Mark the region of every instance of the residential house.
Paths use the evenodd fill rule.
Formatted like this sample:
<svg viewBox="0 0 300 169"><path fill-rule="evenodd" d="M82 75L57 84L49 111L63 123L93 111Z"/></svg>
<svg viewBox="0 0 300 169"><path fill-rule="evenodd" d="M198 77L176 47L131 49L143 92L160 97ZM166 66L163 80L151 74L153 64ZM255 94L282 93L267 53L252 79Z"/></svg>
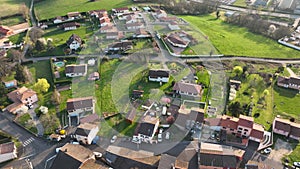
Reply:
<svg viewBox="0 0 300 169"><path fill-rule="evenodd" d="M162 17L158 19L162 22L176 22L177 21L177 17Z"/></svg>
<svg viewBox="0 0 300 169"><path fill-rule="evenodd" d="M178 30L180 30L180 28L176 22L173 21L169 23L168 26L171 31Z"/></svg>
<svg viewBox="0 0 300 169"><path fill-rule="evenodd" d="M133 90L132 93L132 97L135 99L141 98L143 95L144 91L142 90Z"/></svg>
<svg viewBox="0 0 300 169"><path fill-rule="evenodd" d="M188 130L194 127L195 124L197 124L200 126L202 126L202 124L204 121L204 109L196 108L198 107L186 108L183 104L178 110L178 114L176 120L174 124L179 128L182 130L188 129ZM176 108L175 106L175 110L177 110ZM169 111L168 109L167 112ZM175 113L176 115L176 112Z"/></svg>
<svg viewBox="0 0 300 169"><path fill-rule="evenodd" d="M127 7L124 7L120 8L113 8L112 11L113 12L116 14L121 13L128 13L129 12L129 8Z"/></svg>
<svg viewBox="0 0 300 169"><path fill-rule="evenodd" d="M50 169L101 169L109 169L109 166L101 162L96 160L94 153L90 150L80 145L67 143L62 147L60 149L51 165Z"/></svg>
<svg viewBox="0 0 300 169"><path fill-rule="evenodd" d="M190 41L186 40L188 39L184 39L176 33L173 33L169 34L166 38L166 39L172 46L182 48L186 48L189 44Z"/></svg>
<svg viewBox="0 0 300 169"><path fill-rule="evenodd" d="M245 153L245 151L240 149L233 149L230 147L217 144L206 143L202 142L201 144L200 151L200 168L212 167L213 168L231 168L231 169L235 168L239 168L240 163L243 159L243 157Z"/></svg>
<svg viewBox="0 0 300 169"><path fill-rule="evenodd" d="M100 13L98 16L99 20L105 19L109 19L109 18L107 14L108 13Z"/></svg>
<svg viewBox="0 0 300 169"><path fill-rule="evenodd" d="M68 14L67 12L68 20L72 20L79 19L81 16L82 15L78 12L69 12Z"/></svg>
<svg viewBox="0 0 300 169"><path fill-rule="evenodd" d="M281 117L276 117L273 122L273 133L274 133L288 137L296 140L300 140L300 125L299 123L291 122L290 120L279 118Z"/></svg>
<svg viewBox="0 0 300 169"><path fill-rule="evenodd" d="M115 32L117 32L118 31L116 27L111 25L107 25L100 28L100 33Z"/></svg>
<svg viewBox="0 0 300 169"><path fill-rule="evenodd" d="M0 37L4 36L8 36L13 34L14 33L13 30L8 27L4 26L0 26Z"/></svg>
<svg viewBox="0 0 300 169"><path fill-rule="evenodd" d="M95 113L88 115L80 119L80 124L87 123L94 123L100 120L99 116Z"/></svg>
<svg viewBox="0 0 300 169"><path fill-rule="evenodd" d="M108 26L112 25L109 18L101 18L103 19L99 19L100 25L101 27Z"/></svg>
<svg viewBox="0 0 300 169"><path fill-rule="evenodd" d="M100 78L100 76L98 72L94 72L90 74L88 78L89 81L93 81L101 79Z"/></svg>
<svg viewBox="0 0 300 169"><path fill-rule="evenodd" d="M240 89L241 85L241 81L233 80L231 78L229 85L230 83L230 87L235 87L233 88L237 91Z"/></svg>
<svg viewBox="0 0 300 169"><path fill-rule="evenodd" d="M38 100L38 98L36 92L23 86L23 87L17 89L7 94L8 98L14 103L6 107L6 111L7 110L11 113L15 114L24 106L28 106L26 107L32 108L33 104L37 102Z"/></svg>
<svg viewBox="0 0 300 169"><path fill-rule="evenodd" d="M137 20L134 15L129 15L127 16L126 17L126 23L125 21L126 24L135 23L137 22Z"/></svg>
<svg viewBox="0 0 300 169"><path fill-rule="evenodd" d="M60 16L59 16L57 17L53 20L54 25L55 24L61 23L65 21L65 18Z"/></svg>
<svg viewBox="0 0 300 169"><path fill-rule="evenodd" d="M175 169L195 169L199 168L198 161L198 159L199 145L197 141L193 141L189 143L185 148L176 158L175 163L174 165ZM201 161L201 158L200 159Z"/></svg>
<svg viewBox="0 0 300 169"><path fill-rule="evenodd" d="M143 117L142 116L142 120L138 127L137 138L143 142L147 142L148 143L152 141L156 131L157 131L159 124L159 119L155 117L149 116L151 115L147 115Z"/></svg>
<svg viewBox="0 0 300 169"><path fill-rule="evenodd" d="M169 75L169 70L165 70L159 69L161 70L156 69L153 69L149 70L149 81L160 82L168 83L167 82L169 81L170 73Z"/></svg>
<svg viewBox="0 0 300 169"><path fill-rule="evenodd" d="M47 23L38 23L38 26L42 29L47 29L48 27Z"/></svg>
<svg viewBox="0 0 300 169"><path fill-rule="evenodd" d="M75 50L79 49L82 45L82 40L78 35L74 34L72 34L69 38L66 43L67 43L67 45L71 50Z"/></svg>
<svg viewBox="0 0 300 169"><path fill-rule="evenodd" d="M94 11L89 11L90 16L95 16L93 17L99 18L99 15L107 15L107 11L105 10L92 10Z"/></svg>
<svg viewBox="0 0 300 169"><path fill-rule="evenodd" d="M119 51L123 52L128 50L133 49L133 43L130 41L126 41L122 42L117 42L109 46L108 45L108 50L111 51Z"/></svg>
<svg viewBox="0 0 300 169"><path fill-rule="evenodd" d="M139 29L138 28L133 36L135 38L147 38L151 37L151 34L144 29L142 28Z"/></svg>
<svg viewBox="0 0 300 169"><path fill-rule="evenodd" d="M16 88L17 86L17 80L13 79L15 80L6 81L3 81L4 84L6 88Z"/></svg>
<svg viewBox="0 0 300 169"><path fill-rule="evenodd" d="M127 122L132 123L133 123L134 120L136 116L136 110L137 109L133 108L131 109L127 112L127 113L125 118Z"/></svg>
<svg viewBox="0 0 300 169"><path fill-rule="evenodd" d="M178 82L173 86L173 90L176 94L180 94L182 96L188 96L197 97L201 98L202 92L202 87L200 85L191 83L182 82Z"/></svg>
<svg viewBox="0 0 300 169"><path fill-rule="evenodd" d="M142 28L144 28L144 25L142 23L138 22L134 23L130 23L125 25L125 27L129 30L134 30Z"/></svg>
<svg viewBox="0 0 300 169"><path fill-rule="evenodd" d="M0 163L11 160L17 158L17 149L14 143L15 142L10 142L6 143L0 144Z"/></svg>
<svg viewBox="0 0 300 169"><path fill-rule="evenodd" d="M119 31L115 31L117 32L107 32L106 35L106 39L113 39L117 40L123 38L124 37L123 32Z"/></svg>
<svg viewBox="0 0 300 169"><path fill-rule="evenodd" d="M94 113L95 109L95 99L94 101L93 97L83 97L81 98L76 98L68 99L67 102L67 110L69 117L69 122L70 126L72 124L78 125L80 121L80 119Z"/></svg>
<svg viewBox="0 0 300 169"><path fill-rule="evenodd" d="M74 133L76 140L84 144L91 144L94 139L99 131L99 129L98 125L93 124L89 123L83 123L78 126Z"/></svg>
<svg viewBox="0 0 300 169"><path fill-rule="evenodd" d="M277 83L278 86L288 88L299 90L300 90L300 78L296 77L288 77L278 76Z"/></svg>
<svg viewBox="0 0 300 169"><path fill-rule="evenodd" d="M238 122L237 131L238 135L245 137L249 137L251 132L253 128L254 121L253 117L246 116L242 115L240 115L239 118Z"/></svg>
<svg viewBox="0 0 300 169"><path fill-rule="evenodd" d="M175 166L176 157L166 154L162 154L159 162L158 169L173 169Z"/></svg>
<svg viewBox="0 0 300 169"><path fill-rule="evenodd" d="M82 64L78 65L66 65L65 67L65 71L66 77L73 77L86 76L87 72L87 65L85 64Z"/></svg>
<svg viewBox="0 0 300 169"><path fill-rule="evenodd" d="M69 23L65 23L61 25L61 28L65 30L63 31L73 30L78 29L76 28L80 27L80 24L76 22L67 22Z"/></svg>
<svg viewBox="0 0 300 169"><path fill-rule="evenodd" d="M167 17L167 13L163 10L158 10L154 12L153 11L152 15L157 18Z"/></svg>

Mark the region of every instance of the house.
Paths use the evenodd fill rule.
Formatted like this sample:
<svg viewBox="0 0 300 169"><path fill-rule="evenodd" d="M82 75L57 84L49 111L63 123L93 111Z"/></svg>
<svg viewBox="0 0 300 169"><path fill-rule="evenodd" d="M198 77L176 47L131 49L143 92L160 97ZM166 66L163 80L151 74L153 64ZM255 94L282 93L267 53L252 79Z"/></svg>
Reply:
<svg viewBox="0 0 300 169"><path fill-rule="evenodd" d="M127 122L132 123L133 123L134 120L136 116L136 110L137 109L133 108L132 109L128 111L125 118Z"/></svg>
<svg viewBox="0 0 300 169"><path fill-rule="evenodd" d="M276 117L273 122L273 133L274 133L297 140L300 140L300 124L294 122L288 121L290 120L279 118L281 117Z"/></svg>
<svg viewBox="0 0 300 169"><path fill-rule="evenodd" d="M94 72L90 74L88 78L89 81L93 81L101 79L100 78L100 76L98 72Z"/></svg>
<svg viewBox="0 0 300 169"><path fill-rule="evenodd" d="M15 80L6 81L6 82L3 81L4 84L6 88L16 88L17 86L17 80L13 79Z"/></svg>
<svg viewBox="0 0 300 169"><path fill-rule="evenodd" d="M288 77L278 76L277 83L278 86L292 89L300 90L300 78L296 77Z"/></svg>
<svg viewBox="0 0 300 169"><path fill-rule="evenodd" d="M175 166L175 169L195 169L199 168L198 161L198 157L199 145L197 141L193 141L189 143L185 148L176 158L174 166ZM201 158L200 159L201 161Z"/></svg>
<svg viewBox="0 0 300 169"><path fill-rule="evenodd" d="M81 16L82 15L78 12L69 12L67 13L68 19L69 20L79 19Z"/></svg>
<svg viewBox="0 0 300 169"><path fill-rule="evenodd" d="M142 28L139 29L138 28L133 36L135 38L147 38L151 37L151 34L144 29Z"/></svg>
<svg viewBox="0 0 300 169"><path fill-rule="evenodd" d="M171 31L178 30L180 30L180 28L176 22L173 21L169 23L168 26Z"/></svg>
<svg viewBox="0 0 300 169"><path fill-rule="evenodd" d="M119 31L115 31L117 32L107 32L106 35L106 39L113 39L117 40L123 38L124 37L123 32Z"/></svg>
<svg viewBox="0 0 300 169"><path fill-rule="evenodd" d="M110 51L121 51L123 52L128 50L133 49L133 43L130 41L125 41L123 42L117 42L109 46L108 49Z"/></svg>
<svg viewBox="0 0 300 169"><path fill-rule="evenodd" d="M240 89L241 85L241 81L233 80L231 79L229 83L230 85L230 87L232 87L237 91Z"/></svg>
<svg viewBox="0 0 300 169"><path fill-rule="evenodd" d="M11 160L17 158L17 149L14 143L15 142L10 142L6 143L0 144L0 163Z"/></svg>
<svg viewBox="0 0 300 169"><path fill-rule="evenodd" d="M100 13L98 16L99 20L105 19L109 19L110 20L107 14L108 13Z"/></svg>
<svg viewBox="0 0 300 169"><path fill-rule="evenodd" d="M94 97L84 97L80 98L76 98L68 99L67 102L67 110L69 117L69 124L79 124L81 118L85 117L91 114L94 114L95 108L95 100L92 98Z"/></svg>
<svg viewBox="0 0 300 169"><path fill-rule="evenodd" d="M0 26L0 37L4 36L8 36L13 34L14 33L13 30L5 26Z"/></svg>
<svg viewBox="0 0 300 169"><path fill-rule="evenodd" d="M166 154L162 154L159 162L158 169L172 169L172 166L174 169L175 165L176 157Z"/></svg>
<svg viewBox="0 0 300 169"><path fill-rule="evenodd" d="M149 71L149 81L160 82L168 83L167 82L169 81L170 73L169 75L169 70L160 70L152 69L150 70Z"/></svg>
<svg viewBox="0 0 300 169"><path fill-rule="evenodd" d="M152 141L156 131L157 131L159 124L159 119L155 117L149 116L151 115L147 115L143 117L142 116L142 120L138 127L137 136L137 138L143 142L147 142L148 143Z"/></svg>
<svg viewBox="0 0 300 169"><path fill-rule="evenodd" d="M158 19L160 20L158 21L165 22L176 22L177 21L177 17L162 17Z"/></svg>
<svg viewBox="0 0 300 169"><path fill-rule="evenodd" d="M81 64L79 65L66 65L65 67L65 71L66 77L73 77L86 76L87 72L87 64Z"/></svg>
<svg viewBox="0 0 300 169"><path fill-rule="evenodd" d="M185 39L184 39L181 37L176 33L173 33L169 34L166 38L166 39L172 46L181 48L185 48L189 45L189 41L188 41Z"/></svg>
<svg viewBox="0 0 300 169"><path fill-rule="evenodd" d="M78 142L82 142L84 144L91 144L95 137L96 137L99 130L99 129L98 125L93 124L89 123L83 123L78 126L74 133L75 137Z"/></svg>
<svg viewBox="0 0 300 169"><path fill-rule="evenodd" d="M142 90L133 90L132 93L132 97L135 99L141 98L143 95L144 91Z"/></svg>
<svg viewBox="0 0 300 169"><path fill-rule="evenodd" d="M76 22L67 22L69 23L65 23L61 25L61 28L65 30L63 31L73 30L78 29L76 28L80 27L80 24Z"/></svg>
<svg viewBox="0 0 300 169"><path fill-rule="evenodd" d="M109 169L109 166L108 166L101 162L96 160L94 153L90 150L80 145L67 143L62 147L61 147L56 156L50 168L51 169L92 169L90 168L97 169Z"/></svg>
<svg viewBox="0 0 300 169"><path fill-rule="evenodd" d="M197 97L201 97L202 93L202 87L200 85L196 84L181 82L177 82L173 87L173 91L176 93L181 95L182 96L188 96Z"/></svg>
<svg viewBox="0 0 300 169"><path fill-rule="evenodd" d="M136 23L137 21L137 20L134 15L130 15L126 16L126 22L125 23L127 24L132 23Z"/></svg>
<svg viewBox="0 0 300 169"><path fill-rule="evenodd" d="M107 11L105 10L92 10L94 11L89 11L90 16L95 16L93 17L99 18L99 15L107 15Z"/></svg>
<svg viewBox="0 0 300 169"><path fill-rule="evenodd" d="M125 7L121 8L113 8L112 11L113 12L116 14L121 13L128 13L129 12L129 8L128 7Z"/></svg>
<svg viewBox="0 0 300 169"><path fill-rule="evenodd" d="M102 27L106 26L110 26L111 24L111 23L109 18L102 18L100 19L99 20L101 28Z"/></svg>
<svg viewBox="0 0 300 169"><path fill-rule="evenodd" d="M134 30L142 28L144 28L144 25L142 23L138 22L134 23L130 23L125 25L125 27L129 30Z"/></svg>
<svg viewBox="0 0 300 169"><path fill-rule="evenodd" d="M202 142L201 144L200 151L200 166L198 167L202 168L200 169L208 167L217 168L217 167L222 168L239 168L239 166L242 160L245 153L245 151L240 149L233 149L230 147L222 145Z"/></svg>
<svg viewBox="0 0 300 169"><path fill-rule="evenodd" d="M38 23L38 26L42 29L47 29L48 27L49 26L45 23Z"/></svg>
<svg viewBox="0 0 300 169"><path fill-rule="evenodd" d="M33 104L37 102L38 100L38 98L36 92L23 86L23 87L17 89L7 94L8 98L14 103L6 107L6 111L7 110L11 113L15 114L24 106L28 106L26 107L32 108Z"/></svg>
<svg viewBox="0 0 300 169"><path fill-rule="evenodd" d="M118 31L116 27L111 25L105 25L107 26L102 26L100 29L100 33L115 32L117 32Z"/></svg>
<svg viewBox="0 0 300 169"><path fill-rule="evenodd" d="M96 113L92 113L94 114L91 114L80 119L80 124L87 123L92 123L96 122L100 120L98 115Z"/></svg>
<svg viewBox="0 0 300 169"><path fill-rule="evenodd" d="M72 50L76 50L81 47L82 43L82 39L77 35L76 34L72 34L67 41L67 43L66 41L68 47Z"/></svg>
<svg viewBox="0 0 300 169"><path fill-rule="evenodd" d="M53 21L54 24L61 23L65 21L65 18L60 16L56 17Z"/></svg>
<svg viewBox="0 0 300 169"><path fill-rule="evenodd" d="M158 18L167 17L167 13L163 10L158 10L153 13L151 14L155 17Z"/></svg>
<svg viewBox="0 0 300 169"><path fill-rule="evenodd" d="M202 126L202 124L204 121L204 109L197 108L195 107L189 108L185 108L185 107L183 104L178 111L178 116L176 112L175 111L175 116L177 116L176 120L174 124L180 129L183 130L188 129L188 130L195 126L193 125L195 124L199 124L197 125ZM177 110L176 107L175 110ZM169 111L168 109L167 112Z"/></svg>

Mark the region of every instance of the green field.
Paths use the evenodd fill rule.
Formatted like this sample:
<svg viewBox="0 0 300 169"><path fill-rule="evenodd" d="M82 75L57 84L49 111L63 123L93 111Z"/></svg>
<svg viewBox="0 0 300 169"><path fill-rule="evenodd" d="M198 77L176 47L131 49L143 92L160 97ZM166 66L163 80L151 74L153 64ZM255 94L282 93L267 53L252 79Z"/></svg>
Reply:
<svg viewBox="0 0 300 169"><path fill-rule="evenodd" d="M3 17L9 16L17 14L21 14L20 6L24 3L27 5L29 4L30 0L0 0L0 10L1 8L0 14L0 18Z"/></svg>
<svg viewBox="0 0 300 169"><path fill-rule="evenodd" d="M203 33L207 35L212 44L218 49L219 53L226 55L248 56L255 57L278 58L295 58L299 57L300 52L296 50L289 48L279 44L275 41L269 38L249 32L246 28L243 28L226 23L221 20L216 20L214 15L207 15L203 16L182 16L182 18L198 27Z"/></svg>
<svg viewBox="0 0 300 169"><path fill-rule="evenodd" d="M5 19L1 19L0 21L0 25L11 26L19 24L25 22L24 18L21 16L13 16L15 17L10 17Z"/></svg>
<svg viewBox="0 0 300 169"><path fill-rule="evenodd" d="M87 0L55 0L47 1L49 0L45 1L42 1L38 3L35 4L35 12L38 19L40 20L53 18L57 16L63 16L67 14L68 12L72 12L76 11L83 12L100 9L105 9L109 10L113 8L116 8L130 5L133 2L130 0L97 0L94 2L90 2Z"/></svg>

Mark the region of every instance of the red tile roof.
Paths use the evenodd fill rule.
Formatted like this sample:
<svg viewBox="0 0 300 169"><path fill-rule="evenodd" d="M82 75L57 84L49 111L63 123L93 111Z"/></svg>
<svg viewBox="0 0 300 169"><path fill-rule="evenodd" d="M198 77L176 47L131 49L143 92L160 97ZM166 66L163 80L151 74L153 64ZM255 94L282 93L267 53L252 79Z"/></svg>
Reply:
<svg viewBox="0 0 300 169"><path fill-rule="evenodd" d="M224 127L232 129L237 129L238 123L238 118L232 117L225 115L223 116L222 116L220 124L223 128Z"/></svg>
<svg viewBox="0 0 300 169"><path fill-rule="evenodd" d="M242 115L240 115L239 118L238 125L241 126L251 128L253 127L253 117L246 116Z"/></svg>
<svg viewBox="0 0 300 169"><path fill-rule="evenodd" d="M250 135L252 137L260 139L263 139L264 131L264 130L263 126L256 124L255 125L254 123L253 128Z"/></svg>

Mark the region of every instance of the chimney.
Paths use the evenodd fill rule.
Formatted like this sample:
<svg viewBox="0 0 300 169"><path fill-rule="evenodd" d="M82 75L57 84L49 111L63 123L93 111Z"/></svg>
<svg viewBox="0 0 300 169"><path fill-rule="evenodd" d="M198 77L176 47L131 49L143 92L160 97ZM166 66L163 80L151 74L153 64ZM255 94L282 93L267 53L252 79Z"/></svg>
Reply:
<svg viewBox="0 0 300 169"><path fill-rule="evenodd" d="M67 152L67 149L65 149L64 152Z"/></svg>

